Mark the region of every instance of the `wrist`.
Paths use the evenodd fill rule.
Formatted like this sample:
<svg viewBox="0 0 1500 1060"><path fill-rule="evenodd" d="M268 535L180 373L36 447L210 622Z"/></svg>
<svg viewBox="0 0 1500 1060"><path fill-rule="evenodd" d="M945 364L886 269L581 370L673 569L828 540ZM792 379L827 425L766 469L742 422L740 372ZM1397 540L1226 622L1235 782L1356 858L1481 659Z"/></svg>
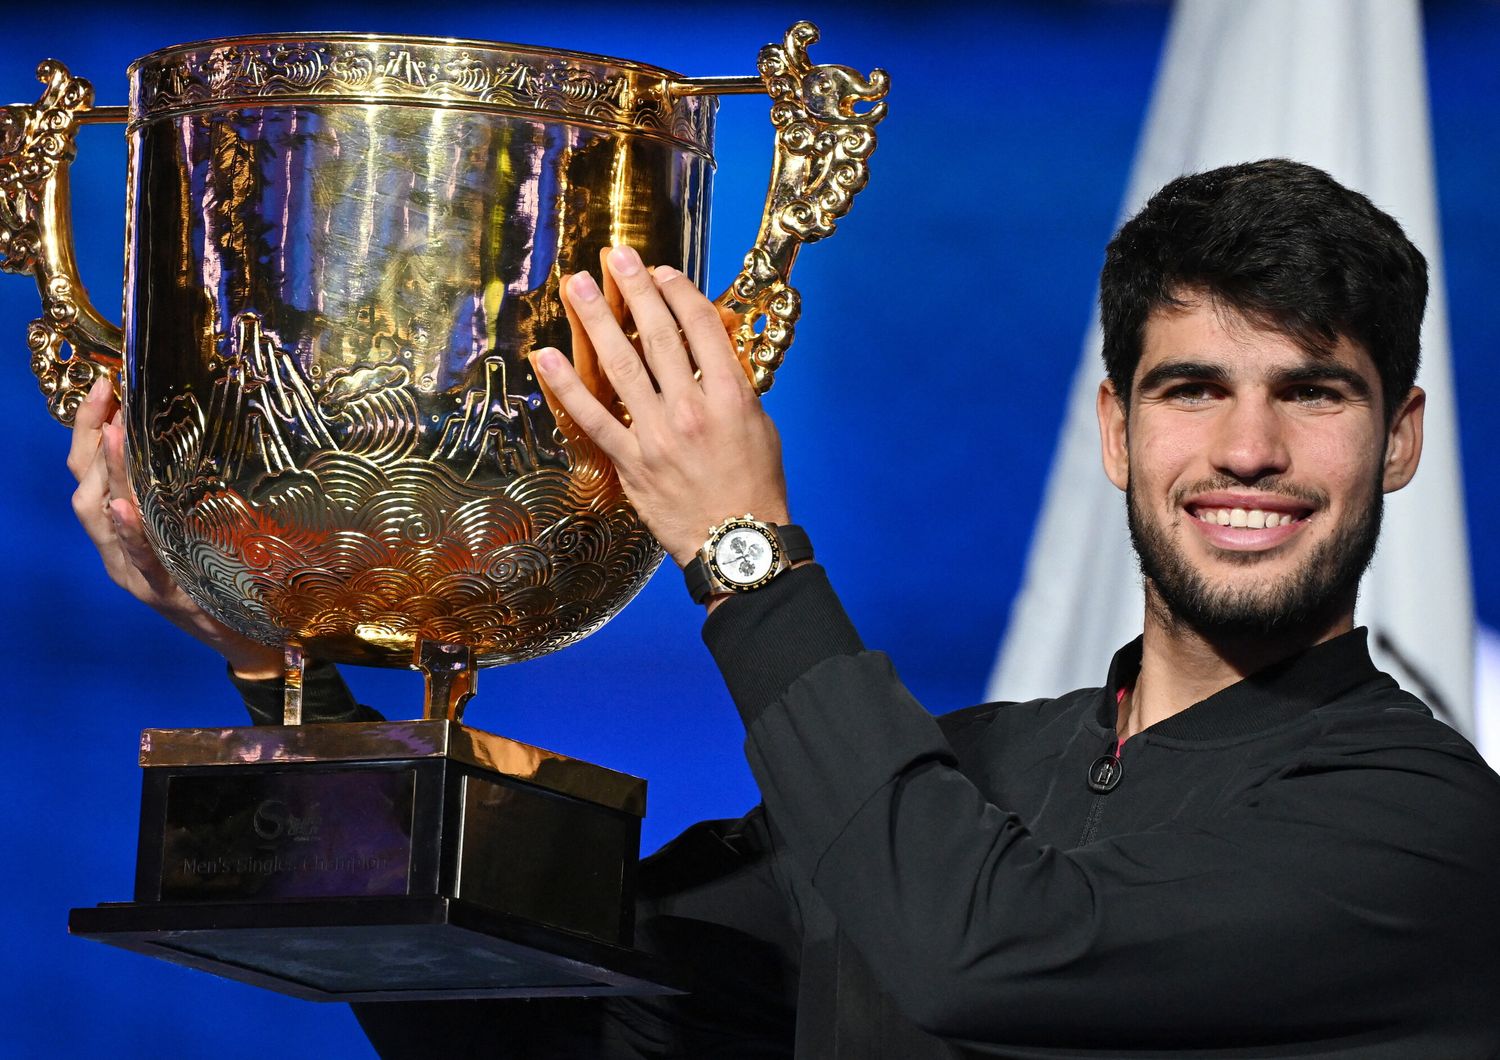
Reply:
<svg viewBox="0 0 1500 1060"><path fill-rule="evenodd" d="M683 570L687 590L694 602L707 605L711 613L726 596L757 590L792 568L813 559L812 546L804 529L789 523L773 523L748 514L727 519L710 529L707 540L694 554Z"/></svg>
<svg viewBox="0 0 1500 1060"><path fill-rule="evenodd" d="M704 602L705 616L712 614L722 604L741 594L730 593L713 594ZM795 570L815 563L814 559L809 558L792 563L787 570Z"/></svg>
<svg viewBox="0 0 1500 1060"><path fill-rule="evenodd" d="M211 644L228 663L232 672L238 677L249 680L268 680L284 678L284 655L281 649L264 645L246 638L236 637L232 639L222 639L217 643Z"/></svg>
<svg viewBox="0 0 1500 1060"><path fill-rule="evenodd" d="M663 547L680 569L684 569L698 557L708 541L723 522L742 517L746 511L753 513L751 517L758 521L780 526L791 523L790 515L784 505L754 506L722 515L716 523L708 519L685 530L670 544L662 540Z"/></svg>

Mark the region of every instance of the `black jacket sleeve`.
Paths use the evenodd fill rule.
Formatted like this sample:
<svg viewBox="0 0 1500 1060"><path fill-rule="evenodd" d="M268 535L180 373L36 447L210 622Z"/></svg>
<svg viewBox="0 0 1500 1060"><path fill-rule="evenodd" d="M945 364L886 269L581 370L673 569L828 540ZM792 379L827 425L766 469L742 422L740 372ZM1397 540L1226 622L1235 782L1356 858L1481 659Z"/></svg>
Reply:
<svg viewBox="0 0 1500 1060"><path fill-rule="evenodd" d="M822 571L808 566L715 611L704 630L747 724L746 752L768 811L791 856L909 1019L943 1037L989 1043L1156 1049L1201 1040L1272 1045L1446 1021L1465 1057L1478 1039L1500 1046L1489 1010L1499 984L1492 955L1500 944L1491 896L1500 874L1496 779L1460 740L1379 747L1331 736L1294 766L1197 826L1171 824L1066 850L1040 843L1012 811L988 802L963 772L938 723L904 690L885 656L859 651L856 637L833 646L827 631L847 625ZM834 648L808 659L811 641Z"/></svg>
<svg viewBox="0 0 1500 1060"><path fill-rule="evenodd" d="M304 672L303 697L303 721L310 723L372 721L385 720L378 711L357 702L335 665L322 659L308 662ZM280 679L248 679L239 676L230 668L227 675L239 693L255 725L282 725L284 682Z"/></svg>

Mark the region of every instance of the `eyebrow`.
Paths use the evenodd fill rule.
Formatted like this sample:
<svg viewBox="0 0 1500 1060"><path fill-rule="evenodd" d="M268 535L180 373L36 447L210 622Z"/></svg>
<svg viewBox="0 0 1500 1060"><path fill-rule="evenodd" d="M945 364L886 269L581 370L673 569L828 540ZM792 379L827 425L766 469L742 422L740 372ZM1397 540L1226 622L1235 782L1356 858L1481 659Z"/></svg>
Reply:
<svg viewBox="0 0 1500 1060"><path fill-rule="evenodd" d="M1283 386L1312 383L1340 383L1359 398L1371 397L1371 387L1364 377L1344 365L1315 363L1287 369L1275 373L1272 379L1273 383Z"/></svg>
<svg viewBox="0 0 1500 1060"><path fill-rule="evenodd" d="M1146 391L1155 389L1169 382L1190 380L1204 382L1227 383L1230 375L1223 366L1210 363L1184 360L1167 362L1157 366L1145 374L1137 385L1138 390Z"/></svg>
<svg viewBox="0 0 1500 1060"><path fill-rule="evenodd" d="M1272 384L1278 386L1318 383L1337 383L1343 385L1359 398L1371 397L1371 387L1361 375L1345 366L1334 363L1309 363L1277 371L1271 377ZM1166 362L1152 369L1144 375L1137 386L1140 391L1150 391L1170 383L1189 381L1227 384L1230 378L1229 373L1221 364L1183 360Z"/></svg>

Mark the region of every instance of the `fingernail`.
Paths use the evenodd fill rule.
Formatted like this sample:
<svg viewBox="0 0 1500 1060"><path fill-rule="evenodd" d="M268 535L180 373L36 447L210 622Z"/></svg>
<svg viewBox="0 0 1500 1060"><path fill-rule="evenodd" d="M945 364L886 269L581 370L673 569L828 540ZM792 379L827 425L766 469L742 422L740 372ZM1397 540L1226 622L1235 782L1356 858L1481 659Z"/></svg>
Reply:
<svg viewBox="0 0 1500 1060"><path fill-rule="evenodd" d="M641 268L641 261L638 254L631 248L623 246L617 246L611 250L608 260L611 268L617 275L628 276L637 273Z"/></svg>
<svg viewBox="0 0 1500 1060"><path fill-rule="evenodd" d="M560 353L557 349L548 347L538 350L533 355L534 362L540 372L544 375L552 376L561 366L562 358Z"/></svg>
<svg viewBox="0 0 1500 1060"><path fill-rule="evenodd" d="M569 293L580 302L592 302L600 296L599 286L588 273L583 272L574 276L569 283Z"/></svg>
<svg viewBox="0 0 1500 1060"><path fill-rule="evenodd" d="M659 266L654 269L652 274L655 281L659 285L664 284L680 276L679 272L669 266Z"/></svg>
<svg viewBox="0 0 1500 1060"><path fill-rule="evenodd" d="M89 390L85 400L91 402L101 400L102 396L110 391L111 387L110 381L108 375L101 374L94 381Z"/></svg>

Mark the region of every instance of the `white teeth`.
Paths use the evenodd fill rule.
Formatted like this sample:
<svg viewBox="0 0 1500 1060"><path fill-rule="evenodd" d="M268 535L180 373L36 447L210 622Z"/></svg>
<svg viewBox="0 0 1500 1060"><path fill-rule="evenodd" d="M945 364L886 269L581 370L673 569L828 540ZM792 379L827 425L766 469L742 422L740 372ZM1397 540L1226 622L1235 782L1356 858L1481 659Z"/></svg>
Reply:
<svg viewBox="0 0 1500 1060"><path fill-rule="evenodd" d="M1239 528L1268 529L1290 524L1296 521L1297 517L1291 513L1284 513L1259 509L1234 508L1230 509L1203 509L1196 510L1196 517L1206 523Z"/></svg>

